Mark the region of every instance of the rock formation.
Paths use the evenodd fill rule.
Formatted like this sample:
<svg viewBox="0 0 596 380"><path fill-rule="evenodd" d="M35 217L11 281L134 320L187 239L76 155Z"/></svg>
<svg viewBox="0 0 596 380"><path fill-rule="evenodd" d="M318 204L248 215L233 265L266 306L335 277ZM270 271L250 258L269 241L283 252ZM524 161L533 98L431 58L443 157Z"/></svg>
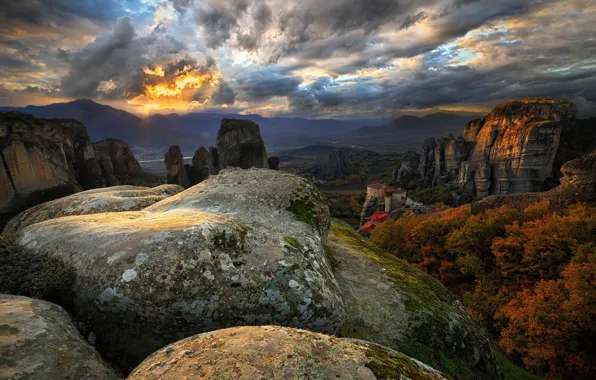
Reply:
<svg viewBox="0 0 596 380"><path fill-rule="evenodd" d="M0 378L7 379L58 379L115 380L121 378L117 373L104 362L97 351L82 338L65 310L58 306L47 302L18 296L0 295Z"/></svg>
<svg viewBox="0 0 596 380"><path fill-rule="evenodd" d="M192 164L195 171L197 178L193 181L193 185L201 182L209 178L212 171L213 161L211 153L206 149L204 147L200 147L195 153L192 160Z"/></svg>
<svg viewBox="0 0 596 380"><path fill-rule="evenodd" d="M471 206L474 213L499 207L505 205L521 209L526 207L531 204L544 201L548 203L550 209L554 211L563 210L576 203L581 202L592 204L596 204L596 152L594 152L566 163L562 166L561 170L563 177L559 186L547 192L525 194L505 195L493 195L472 204Z"/></svg>
<svg viewBox="0 0 596 380"><path fill-rule="evenodd" d="M229 167L238 167L244 169L248 169L252 167L259 168L268 168L266 148L260 134L260 129L257 124L249 120L223 119L221 125L217 138L217 147L219 158L219 165L222 169Z"/></svg>
<svg viewBox="0 0 596 380"><path fill-rule="evenodd" d="M184 157L180 148L178 145L172 145L169 149L165 155L164 160L165 165L168 172L168 181L173 180L178 177L179 171L183 168L184 164Z"/></svg>
<svg viewBox="0 0 596 380"><path fill-rule="evenodd" d="M269 157L268 160L268 165L269 169L274 170L280 170L280 158L278 157Z"/></svg>
<svg viewBox="0 0 596 380"><path fill-rule="evenodd" d="M246 379L416 379L422 380L445 379L439 372L396 351L369 342L345 340L307 331L274 326L261 326L259 327L241 327L216 331L188 338L161 349L149 357L130 375L129 380L205 378L216 378L220 374L226 374L225 378Z"/></svg>
<svg viewBox="0 0 596 380"><path fill-rule="evenodd" d="M58 258L75 270L77 280L73 287L73 314L97 335L98 346L107 358L128 369L160 347L191 335L220 328L250 324L277 324L330 333L336 332L344 316L344 305L324 252L323 244L329 227L329 210L315 187L302 178L278 171L258 169L246 170L226 170L197 186L137 212L122 212L64 217L33 224L17 232L16 241L34 254ZM109 211L109 202L105 202L102 207Z"/></svg>
<svg viewBox="0 0 596 380"><path fill-rule="evenodd" d="M345 155L342 150L335 150L331 152L322 176L323 178L332 180L339 179L344 179L347 177L349 169L349 164Z"/></svg>
<svg viewBox="0 0 596 380"><path fill-rule="evenodd" d="M89 190L42 204L24 211L10 220L4 232L8 234L14 234L30 225L47 220L74 215L86 215L109 212L132 211L139 211L166 198L179 193L185 189L177 185L163 185L152 189L143 187L125 186Z"/></svg>
<svg viewBox="0 0 596 380"><path fill-rule="evenodd" d="M26 208L89 188L103 187L105 183L101 169L97 161L84 125L74 120L61 119L45 120L14 112L0 114L0 231L11 216Z"/></svg>
<svg viewBox="0 0 596 380"><path fill-rule="evenodd" d="M110 138L92 144L95 155L103 171L108 186L117 186L128 183L133 178L141 176L144 172L127 143L117 139Z"/></svg>
<svg viewBox="0 0 596 380"><path fill-rule="evenodd" d="M436 186L449 184L459 188L460 192L472 197L482 198L492 194L514 194L541 191L545 186L545 182L554 176L553 167L562 133L571 129L575 121L576 108L574 104L566 101L547 98L529 98L522 101L507 102L498 106L485 118L474 120L466 124L462 138L444 138L437 141L428 140L424 143L419 171L426 186Z"/></svg>
<svg viewBox="0 0 596 380"><path fill-rule="evenodd" d="M346 304L346 318L339 331L338 336L366 340L398 350L455 378L470 379L500 379L500 371L496 363L490 339L479 325L466 312L462 305L439 282L423 272L406 264L394 256L379 249L364 239L346 223L333 219L328 242L329 250L334 264L334 273Z"/></svg>

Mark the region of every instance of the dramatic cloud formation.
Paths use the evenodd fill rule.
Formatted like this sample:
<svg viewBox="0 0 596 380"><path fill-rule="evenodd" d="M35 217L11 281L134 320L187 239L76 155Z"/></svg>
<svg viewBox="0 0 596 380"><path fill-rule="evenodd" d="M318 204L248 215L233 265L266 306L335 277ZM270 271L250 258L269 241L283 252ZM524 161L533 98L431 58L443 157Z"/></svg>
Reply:
<svg viewBox="0 0 596 380"><path fill-rule="evenodd" d="M402 112L443 109L462 110L485 110L500 101L534 95L564 97L576 102L581 116L596 115L596 42L592 31L596 16L595 0L300 0L106 0L10 0L5 13L0 16L0 66L3 85L0 89L0 102L17 105L85 97L113 103L137 112L184 111L233 106L247 112L309 116L385 116Z"/></svg>

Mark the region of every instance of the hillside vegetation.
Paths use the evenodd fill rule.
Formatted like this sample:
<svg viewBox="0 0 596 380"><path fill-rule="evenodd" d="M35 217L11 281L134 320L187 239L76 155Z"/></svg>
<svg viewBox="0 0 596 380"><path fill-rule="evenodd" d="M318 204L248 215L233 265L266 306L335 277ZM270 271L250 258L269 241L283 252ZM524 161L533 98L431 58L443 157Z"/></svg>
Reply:
<svg viewBox="0 0 596 380"><path fill-rule="evenodd" d="M385 223L374 231L371 238L374 243L430 273L463 300L470 314L483 323L509 354L520 360L535 373L554 379L564 378L591 379L596 371L596 323L596 208L581 203L557 212L550 211L546 203L537 203L521 209L505 206L473 215L469 206L423 215L410 215L398 220Z"/></svg>

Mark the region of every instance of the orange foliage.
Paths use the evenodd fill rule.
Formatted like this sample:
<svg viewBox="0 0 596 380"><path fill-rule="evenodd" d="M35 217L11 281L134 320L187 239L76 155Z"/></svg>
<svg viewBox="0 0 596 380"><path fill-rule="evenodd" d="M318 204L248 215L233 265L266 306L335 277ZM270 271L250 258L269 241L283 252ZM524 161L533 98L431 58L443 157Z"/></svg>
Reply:
<svg viewBox="0 0 596 380"><path fill-rule="evenodd" d="M463 300L471 315L480 321L497 337L501 336L501 343L508 351L517 355L534 371L557 379L565 370L579 378L587 378L588 371L595 371L589 359L596 363L594 347L578 337L590 337L593 341L596 324L596 287L594 263L596 259L596 208L581 204L573 206L561 213L550 212L547 203L538 203L521 210L505 206L473 215L469 207L445 210L425 215L407 215L398 220L385 223L373 231L371 238L374 243L426 271L438 279ZM589 315L594 326L590 326L585 320Z"/></svg>

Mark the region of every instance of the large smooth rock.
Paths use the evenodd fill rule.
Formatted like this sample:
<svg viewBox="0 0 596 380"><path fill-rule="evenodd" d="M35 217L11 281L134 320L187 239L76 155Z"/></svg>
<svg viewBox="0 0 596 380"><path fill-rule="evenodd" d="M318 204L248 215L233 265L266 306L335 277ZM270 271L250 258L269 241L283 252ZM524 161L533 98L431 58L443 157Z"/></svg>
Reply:
<svg viewBox="0 0 596 380"><path fill-rule="evenodd" d="M340 286L346 305L346 320L339 332L340 336L371 341L400 351L458 379L501 379L500 370L496 363L491 344L482 327L468 315L461 304L436 280L427 274L404 263L399 259L377 248L364 239L348 225L338 220L333 220L327 248L333 259L335 276Z"/></svg>
<svg viewBox="0 0 596 380"><path fill-rule="evenodd" d="M361 341L350 341L307 331L273 326L243 327L216 331L191 337L159 350L148 358L129 376L128 380L153 379L172 380L192 378L224 378L245 380L262 379L357 379L365 380L384 379L445 379L438 371L400 353L381 346Z"/></svg>
<svg viewBox="0 0 596 380"><path fill-rule="evenodd" d="M73 311L97 336L97 342L105 356L126 368L130 368L159 347L197 333L233 326L255 324L277 324L330 333L336 332L343 319L344 305L324 252L323 243L329 227L329 211L316 188L301 177L267 169L237 170L224 171L199 185L138 212L125 212L63 217L31 225L16 234L17 242L35 254L59 258L76 270L77 279L73 289Z"/></svg>
<svg viewBox="0 0 596 380"><path fill-rule="evenodd" d="M235 167L246 169L253 167L258 168L268 168L266 147L260 134L260 129L257 124L249 120L223 119L221 125L217 138L217 149L219 156L219 164L220 168Z"/></svg>
<svg viewBox="0 0 596 380"><path fill-rule="evenodd" d="M14 234L30 225L48 220L66 216L96 214L100 213L126 211L139 211L166 198L179 193L184 190L180 185L163 185L155 188L123 186L90 190L48 202L26 210L10 220L3 233Z"/></svg>
<svg viewBox="0 0 596 380"><path fill-rule="evenodd" d="M102 359L97 351L82 338L65 310L58 306L47 302L18 296L0 295L0 379L68 379L113 380L121 378Z"/></svg>
<svg viewBox="0 0 596 380"><path fill-rule="evenodd" d="M107 186L116 186L127 183L134 178L143 175L143 171L140 165L129 146L126 142L117 139L109 138L92 144L96 157L101 166L107 182Z"/></svg>

